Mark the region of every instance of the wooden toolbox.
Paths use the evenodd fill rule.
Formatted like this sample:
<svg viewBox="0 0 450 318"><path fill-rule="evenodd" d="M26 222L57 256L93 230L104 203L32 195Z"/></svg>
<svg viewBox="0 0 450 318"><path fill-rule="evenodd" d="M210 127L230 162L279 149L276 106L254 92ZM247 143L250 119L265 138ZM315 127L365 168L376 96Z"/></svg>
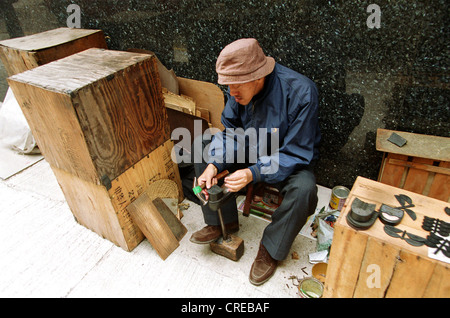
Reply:
<svg viewBox="0 0 450 318"><path fill-rule="evenodd" d="M327 270L324 292L324 297L336 297L341 298L358 297L450 297L450 264L434 258L426 245L418 246L411 245L404 239L387 235L384 229L384 225L378 218L370 228L363 230L357 230L349 225L346 218L351 209L352 202L357 198L365 202L376 204L376 212L383 203L395 208L401 206L394 195L404 194L411 198L414 207L409 208L416 213L416 221L405 213L400 223L394 228L425 238L430 234L421 227L425 216L450 222L450 216L446 214L445 209L449 204L440 200L431 198L365 178L358 177L346 201L342 211L335 225L334 233Z"/></svg>
<svg viewBox="0 0 450 318"><path fill-rule="evenodd" d="M145 238L140 230L132 221L125 208L132 201L153 181L166 178L176 181L182 195L182 190L178 167L171 159L172 141L162 94L162 90L154 56L150 55L93 48L9 77L8 81L23 112L40 149L52 168L75 217L78 222L126 250L132 250Z"/></svg>
<svg viewBox="0 0 450 318"><path fill-rule="evenodd" d="M384 152L382 163L379 174L378 181L390 185L448 202L450 202L450 138L403 132L382 129L378 129L377 133L376 150ZM407 140L406 144L400 147L387 140L393 132Z"/></svg>
<svg viewBox="0 0 450 318"><path fill-rule="evenodd" d="M72 28L60 28L40 33L17 38L0 41L0 59L3 63L7 72L8 76L11 76L70 55L77 53L90 48L107 48L103 31L99 30L80 29Z"/></svg>

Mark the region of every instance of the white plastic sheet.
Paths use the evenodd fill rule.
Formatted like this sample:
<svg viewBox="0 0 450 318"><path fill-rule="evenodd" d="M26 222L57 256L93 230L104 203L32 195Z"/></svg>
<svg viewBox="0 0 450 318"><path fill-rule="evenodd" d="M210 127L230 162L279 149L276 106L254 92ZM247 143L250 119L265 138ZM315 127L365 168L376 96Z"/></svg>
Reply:
<svg viewBox="0 0 450 318"><path fill-rule="evenodd" d="M6 96L0 109L0 142L3 147L11 149L21 154L33 154L40 153L39 149L37 146L29 126L17 101L10 87L8 89Z"/></svg>

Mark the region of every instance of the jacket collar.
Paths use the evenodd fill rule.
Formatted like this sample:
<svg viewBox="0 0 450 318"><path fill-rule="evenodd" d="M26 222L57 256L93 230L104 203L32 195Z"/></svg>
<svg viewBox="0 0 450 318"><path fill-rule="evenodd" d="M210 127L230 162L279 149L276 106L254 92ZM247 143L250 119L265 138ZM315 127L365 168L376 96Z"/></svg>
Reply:
<svg viewBox="0 0 450 318"><path fill-rule="evenodd" d="M266 77L263 89L256 95L252 98L253 103L258 102L256 101L263 100L268 95L271 90L272 86L273 88L273 84L275 77L275 75L274 74L277 67L277 62L274 69L270 75L269 73Z"/></svg>

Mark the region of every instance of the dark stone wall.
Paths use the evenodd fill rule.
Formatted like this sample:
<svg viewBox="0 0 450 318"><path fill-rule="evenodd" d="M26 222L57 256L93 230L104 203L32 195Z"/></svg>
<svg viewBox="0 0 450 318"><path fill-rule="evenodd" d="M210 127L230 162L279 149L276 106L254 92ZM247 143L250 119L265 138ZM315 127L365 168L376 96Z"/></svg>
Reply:
<svg viewBox="0 0 450 318"><path fill-rule="evenodd" d="M102 29L108 37L107 42L110 49L121 50L139 48L153 51L168 68L173 68L178 76L216 83L215 59L226 44L243 37L256 37L267 55L271 55L280 63L308 76L317 83L320 94L320 120L323 137L320 160L316 173L319 184L329 187L344 185L350 188L358 175L377 180L382 154L375 150L376 128L383 128L450 137L449 87L448 6L445 0L414 1L409 0L333 1L316 0L264 1L225 0L221 1L191 0L142 1L134 0L89 0L67 1L60 0L2 1L10 3L17 19L0 16L0 40L22 33L26 35L65 25L68 14L66 8L71 3L79 5L81 12L81 28ZM371 13L366 8L374 2L381 8L381 28L369 28L366 22Z"/></svg>

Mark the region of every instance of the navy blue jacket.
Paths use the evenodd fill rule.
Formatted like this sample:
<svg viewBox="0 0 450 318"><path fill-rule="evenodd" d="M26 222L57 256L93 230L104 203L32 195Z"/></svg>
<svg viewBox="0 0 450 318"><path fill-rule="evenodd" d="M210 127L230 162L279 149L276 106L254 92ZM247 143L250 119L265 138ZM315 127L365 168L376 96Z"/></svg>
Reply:
<svg viewBox="0 0 450 318"><path fill-rule="evenodd" d="M320 141L320 133L318 121L318 93L316 85L308 78L288 68L276 63L274 71L267 76L263 90L253 98L249 104L244 106L237 103L233 97L228 94L228 99L222 114L221 122L226 129L222 132L214 135L209 150L210 158L209 163L213 163L221 172L240 159L236 153L246 148L245 157L253 176L253 182L260 182L275 183L284 180L295 171L310 165L312 161L318 159L318 145ZM236 131L241 131L241 137L237 137ZM226 153L227 148L232 148L232 152Z"/></svg>

